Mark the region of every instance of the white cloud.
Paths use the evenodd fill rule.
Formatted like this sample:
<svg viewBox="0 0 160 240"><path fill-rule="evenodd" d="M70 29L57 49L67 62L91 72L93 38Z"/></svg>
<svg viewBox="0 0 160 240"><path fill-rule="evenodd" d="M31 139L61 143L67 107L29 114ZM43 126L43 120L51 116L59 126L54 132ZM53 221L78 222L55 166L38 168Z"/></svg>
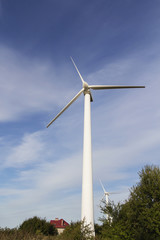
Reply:
<svg viewBox="0 0 160 240"><path fill-rule="evenodd" d="M153 149L154 147L158 147L160 144L160 128L159 130L151 131L150 130L142 135L137 135L137 137L136 141L131 138L127 138L125 143L121 143L119 146L105 147L104 145L99 149L94 151L94 155L96 174L100 174L99 175L103 172L107 170L106 179L107 180L112 181L110 180L115 180L123 177L126 178L124 172L120 172L123 170L122 169L130 168L134 167L138 165L140 161L145 163L148 159L146 157L146 160L144 158L140 160L139 157L143 154L141 153L146 153ZM150 159L150 163L154 162L154 159ZM107 167L108 168L103 168L103 166ZM117 174L114 174L116 170Z"/></svg>
<svg viewBox="0 0 160 240"><path fill-rule="evenodd" d="M63 67L63 71L58 78L56 72L52 62L52 66L49 62L44 63L37 60L32 60L28 59L21 55L17 52L7 48L3 46L0 46L0 70L1 74L0 89L0 121L7 121L16 120L20 118L25 115L31 114L38 112L51 110L56 105L62 105L64 104L60 97L73 96L72 90L68 89L67 92L65 91L66 85L63 79L63 85L60 78L64 78L66 81L65 66ZM57 78L60 80L57 82Z"/></svg>
<svg viewBox="0 0 160 240"><path fill-rule="evenodd" d="M36 161L40 161L42 152L43 152L44 148L44 143L41 141L40 136L41 138L40 133L36 132L32 134L27 134L24 136L20 145L14 146L14 147L10 149L10 152L5 163L5 167L15 167L15 168L19 167L23 167L32 163L32 164Z"/></svg>

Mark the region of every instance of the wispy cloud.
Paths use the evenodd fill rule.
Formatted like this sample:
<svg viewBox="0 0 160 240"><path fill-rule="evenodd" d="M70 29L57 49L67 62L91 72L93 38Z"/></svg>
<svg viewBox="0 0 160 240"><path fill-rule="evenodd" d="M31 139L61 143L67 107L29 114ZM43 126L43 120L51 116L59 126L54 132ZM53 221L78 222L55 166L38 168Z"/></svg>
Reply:
<svg viewBox="0 0 160 240"><path fill-rule="evenodd" d="M55 70L54 72L54 64L51 66L49 62L45 63L37 60L31 60L21 55L17 52L3 46L0 46L0 70L1 74L0 89L0 106L1 110L0 115L0 121L9 121L21 118L21 117L30 113L34 113L38 112L51 110L55 105L62 105L61 96L68 96L72 93L72 89L65 92L66 83L62 84L60 78L57 82L57 75ZM65 72L65 66L64 69L64 74L60 74L62 75L66 81Z"/></svg>
<svg viewBox="0 0 160 240"><path fill-rule="evenodd" d="M26 165L33 164L36 160L36 162L41 160L41 154L44 149L44 144L40 139L40 134L35 132L36 133L31 134L27 134L24 136L20 145L14 146L14 147L10 149L10 153L5 163L5 167L25 167Z"/></svg>

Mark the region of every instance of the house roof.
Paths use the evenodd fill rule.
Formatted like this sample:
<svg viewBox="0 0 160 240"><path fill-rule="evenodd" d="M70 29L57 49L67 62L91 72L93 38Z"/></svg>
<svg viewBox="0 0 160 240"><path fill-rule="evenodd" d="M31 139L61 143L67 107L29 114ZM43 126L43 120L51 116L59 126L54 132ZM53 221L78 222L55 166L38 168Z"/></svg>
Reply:
<svg viewBox="0 0 160 240"><path fill-rule="evenodd" d="M64 228L68 226L69 225L64 219L60 219L56 218L55 220L51 220L50 223L51 224L55 226L57 228Z"/></svg>

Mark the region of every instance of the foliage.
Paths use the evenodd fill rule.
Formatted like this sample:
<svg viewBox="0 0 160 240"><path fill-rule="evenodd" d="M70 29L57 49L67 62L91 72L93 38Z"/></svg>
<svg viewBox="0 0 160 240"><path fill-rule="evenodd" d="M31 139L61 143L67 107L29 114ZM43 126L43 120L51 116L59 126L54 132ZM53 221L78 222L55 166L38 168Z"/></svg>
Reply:
<svg viewBox="0 0 160 240"><path fill-rule="evenodd" d="M85 221L80 221L73 223L72 221L71 224L65 228L64 232L63 233L59 235L58 240L90 240L95 239L90 235L92 235L92 231L90 229L89 225L85 225L84 222Z"/></svg>
<svg viewBox="0 0 160 240"><path fill-rule="evenodd" d="M112 239L119 240L117 239L140 240L156 240L160 239L160 210L159 212L160 206L160 168L153 166L146 166L139 172L140 182L133 186L130 191L130 195L128 200L123 204L118 203L116 206L113 202L109 202L109 206L103 206L101 210L103 213L108 214L113 218L108 221L103 219L102 236L106 239Z"/></svg>
<svg viewBox="0 0 160 240"><path fill-rule="evenodd" d="M101 239L102 225L98 225L97 223L93 226L95 227L95 231L96 239L99 240Z"/></svg>
<svg viewBox="0 0 160 240"><path fill-rule="evenodd" d="M42 219L35 216L35 217L29 219L24 221L20 226L19 229L24 231L25 232L33 234L42 234L46 236L51 235L51 236L56 235L57 235L57 231L55 227L48 222L47 223L46 219Z"/></svg>

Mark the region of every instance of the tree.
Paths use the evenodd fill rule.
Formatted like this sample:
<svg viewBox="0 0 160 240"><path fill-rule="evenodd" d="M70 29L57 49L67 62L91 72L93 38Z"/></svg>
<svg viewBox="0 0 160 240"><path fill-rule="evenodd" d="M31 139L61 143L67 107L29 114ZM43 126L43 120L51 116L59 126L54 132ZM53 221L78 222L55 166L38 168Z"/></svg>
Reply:
<svg viewBox="0 0 160 240"><path fill-rule="evenodd" d="M24 221L20 226L19 229L24 231L25 232L31 233L34 234L42 234L47 236L50 235L57 235L58 233L57 234L57 229L52 225L48 222L47 223L46 219L42 219L38 217L35 216L35 217L29 219Z"/></svg>
<svg viewBox="0 0 160 240"><path fill-rule="evenodd" d="M112 218L112 222L106 221L103 218L103 228L102 232L103 236L108 237L105 239L116 239L151 240L156 240L160 239L160 178L160 171L159 167L153 166L146 166L138 173L140 179L139 183L132 187L130 191L130 195L128 200L126 200L124 204L120 204L120 203L116 205L111 201L108 206L102 206L102 213L108 213Z"/></svg>
<svg viewBox="0 0 160 240"><path fill-rule="evenodd" d="M96 239L99 240L101 239L101 237L102 225L100 225L96 223L94 224L95 230Z"/></svg>

